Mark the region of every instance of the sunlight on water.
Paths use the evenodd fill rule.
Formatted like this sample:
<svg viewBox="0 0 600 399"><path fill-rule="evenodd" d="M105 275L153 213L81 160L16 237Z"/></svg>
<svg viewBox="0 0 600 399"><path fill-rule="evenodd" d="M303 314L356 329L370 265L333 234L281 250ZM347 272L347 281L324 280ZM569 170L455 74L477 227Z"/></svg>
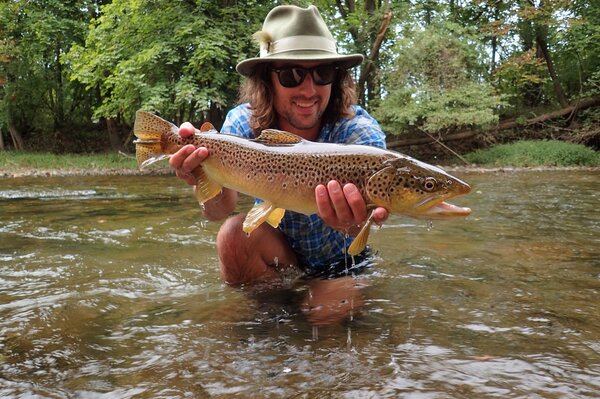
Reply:
<svg viewBox="0 0 600 399"><path fill-rule="evenodd" d="M473 215L464 220L430 223L393 216L382 228L372 230L370 244L377 253L374 266L359 279L339 279L334 282L291 280L275 292L226 287L219 279L214 240L220 224L201 220L200 211L188 188L172 176L0 180L0 398L40 397L127 398L273 397L560 398L596 398L600 389L600 176L597 171L554 172L459 174L473 186L473 193L452 202L473 208ZM330 324L343 309L346 320ZM318 302L325 292L330 302Z"/></svg>

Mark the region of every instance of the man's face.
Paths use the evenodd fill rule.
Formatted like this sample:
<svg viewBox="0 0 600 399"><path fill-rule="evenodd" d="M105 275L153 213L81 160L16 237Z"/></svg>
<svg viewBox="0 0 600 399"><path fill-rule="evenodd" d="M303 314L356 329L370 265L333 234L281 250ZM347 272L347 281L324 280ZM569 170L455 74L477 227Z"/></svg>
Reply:
<svg viewBox="0 0 600 399"><path fill-rule="evenodd" d="M322 116L329 102L331 94L331 84L323 85L319 85L314 82L313 77L310 73L305 76L303 81L300 85L290 88L282 86L279 80L276 72L272 72L271 77L274 90L274 106L278 116L278 124L280 129L286 130L308 139L316 139L321 126L321 122ZM296 66L304 68L311 68L320 64L317 62L296 62L298 63L274 64L273 69L292 66Z"/></svg>

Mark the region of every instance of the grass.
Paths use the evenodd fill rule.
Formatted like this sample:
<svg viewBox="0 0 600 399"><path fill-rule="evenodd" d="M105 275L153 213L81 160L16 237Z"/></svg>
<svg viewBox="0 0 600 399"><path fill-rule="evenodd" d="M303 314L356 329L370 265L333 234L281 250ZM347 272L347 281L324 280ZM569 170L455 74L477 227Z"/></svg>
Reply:
<svg viewBox="0 0 600 399"><path fill-rule="evenodd" d="M135 158L116 153L98 154L55 154L51 153L2 151L0 154L0 171L5 172L25 170L60 170L67 171L90 170L137 170Z"/></svg>
<svg viewBox="0 0 600 399"><path fill-rule="evenodd" d="M527 167L552 166L572 167L573 166L600 166L600 154L592 149L583 145L576 144L559 141L541 140L524 140L509 144L495 145L488 149L475 151L464 156L469 162L485 166L504 166Z"/></svg>

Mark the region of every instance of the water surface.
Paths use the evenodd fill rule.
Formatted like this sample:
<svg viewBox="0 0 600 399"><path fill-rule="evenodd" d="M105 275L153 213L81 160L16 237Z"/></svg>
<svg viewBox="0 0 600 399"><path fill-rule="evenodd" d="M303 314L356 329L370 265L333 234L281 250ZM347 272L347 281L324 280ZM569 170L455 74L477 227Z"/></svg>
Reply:
<svg viewBox="0 0 600 399"><path fill-rule="evenodd" d="M204 222L189 189L173 176L56 178L25 178L0 180L0 397L83 398L317 397L346 398L597 398L600 388L600 176L598 171L456 173L474 186L472 193L453 202L474 208L473 215L464 220L429 223L393 216L383 228L372 232L370 243L378 252L374 266L361 277L361 299L345 322L315 326L300 309L313 288L305 281L275 292L257 293L225 286L219 279L214 245L219 223Z"/></svg>

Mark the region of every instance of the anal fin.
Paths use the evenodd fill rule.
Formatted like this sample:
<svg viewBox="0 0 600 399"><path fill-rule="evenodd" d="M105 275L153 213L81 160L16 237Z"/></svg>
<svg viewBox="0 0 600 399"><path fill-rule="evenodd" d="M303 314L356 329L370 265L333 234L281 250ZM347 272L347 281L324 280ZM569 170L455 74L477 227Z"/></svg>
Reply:
<svg viewBox="0 0 600 399"><path fill-rule="evenodd" d="M254 205L254 206L248 213L243 223L243 230L246 234L250 234L253 231L265 221L274 227L278 226L285 212L285 209L279 208L275 208L272 203L266 201Z"/></svg>
<svg viewBox="0 0 600 399"><path fill-rule="evenodd" d="M196 177L195 195L200 205L220 194L223 187L206 176L206 174L201 166L197 168L191 173Z"/></svg>
<svg viewBox="0 0 600 399"><path fill-rule="evenodd" d="M350 246L348 248L348 255L355 256L359 254L363 251L367 244L371 226L373 222L373 212L372 210L369 216L361 228L358 234L354 239Z"/></svg>
<svg viewBox="0 0 600 399"><path fill-rule="evenodd" d="M274 228L278 227L285 213L285 209L281 208L276 208L272 210L267 218L266 222Z"/></svg>

